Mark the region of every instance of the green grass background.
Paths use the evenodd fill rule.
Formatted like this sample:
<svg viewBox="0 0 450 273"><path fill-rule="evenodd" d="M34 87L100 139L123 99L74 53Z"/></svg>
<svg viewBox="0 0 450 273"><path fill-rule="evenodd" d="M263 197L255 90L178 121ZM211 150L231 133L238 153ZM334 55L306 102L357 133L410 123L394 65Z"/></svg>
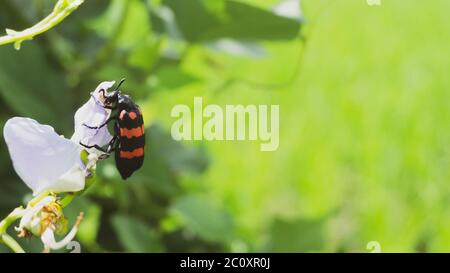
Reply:
<svg viewBox="0 0 450 273"><path fill-rule="evenodd" d="M450 39L447 12L450 2L444 0L424 1L384 0L381 6L369 6L363 0L302 1L307 22L305 29L307 44L299 42L276 43L266 45L271 58L263 60L243 60L223 56L224 73L268 85L288 82L295 72L291 85L273 89L261 88L238 81L220 92L202 92L204 85L196 85L181 89L176 96L161 94L155 104L170 105L174 102L192 103L192 95L205 95L204 103L231 104L280 104L280 146L276 152L261 152L257 143L243 142L212 142L207 144L214 162L202 179L207 194L230 209L237 218L237 227L242 238L260 245L266 244L273 218L324 222L323 237L322 251L366 251L366 244L373 240L380 242L383 251L450 251L449 177L450 173L449 123L450 53L447 49ZM285 233L286 250L294 246L297 233ZM196 71L196 64L186 61L185 67ZM170 108L161 108L162 116L168 116ZM296 71L296 61L301 58L300 70ZM202 54L201 50L192 50L191 55ZM245 248L247 244L236 242L236 246ZM199 75L205 72L198 68ZM170 118L165 125L170 126Z"/></svg>

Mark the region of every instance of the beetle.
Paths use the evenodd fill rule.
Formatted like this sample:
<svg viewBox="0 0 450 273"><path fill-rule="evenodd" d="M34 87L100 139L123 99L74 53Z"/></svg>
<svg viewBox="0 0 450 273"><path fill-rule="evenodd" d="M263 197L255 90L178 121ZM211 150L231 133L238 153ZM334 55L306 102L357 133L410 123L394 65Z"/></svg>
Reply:
<svg viewBox="0 0 450 273"><path fill-rule="evenodd" d="M101 90L105 99L103 107L111 110L117 114L112 114L104 123L98 126L91 126L82 124L90 129L99 129L107 125L109 122L114 121L114 134L106 149L96 145L87 146L80 142L80 145L86 148L95 148L105 153L107 158L114 150L116 167L124 181L143 165L144 159L145 137L144 125L142 113L138 105L134 102L130 96L121 92L119 88L126 79L122 79L115 89L115 90L108 94L105 94L105 90Z"/></svg>

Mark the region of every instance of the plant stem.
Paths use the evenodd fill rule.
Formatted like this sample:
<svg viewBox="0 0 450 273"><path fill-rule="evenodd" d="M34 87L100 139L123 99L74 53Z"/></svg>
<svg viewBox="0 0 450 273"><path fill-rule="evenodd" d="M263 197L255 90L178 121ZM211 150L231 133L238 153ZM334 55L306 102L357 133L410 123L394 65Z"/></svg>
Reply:
<svg viewBox="0 0 450 273"><path fill-rule="evenodd" d="M46 17L35 25L22 31L14 31L6 28L7 35L0 37L0 45L11 43L14 43L14 47L20 50L20 46L23 41L33 39L33 37L42 33L54 27L63 20L76 9L85 1L83 0L59 0L56 4L51 14Z"/></svg>
<svg viewBox="0 0 450 273"><path fill-rule="evenodd" d="M18 243L10 236L6 233L9 226L18 219L22 217L25 211L25 209L21 206L19 207L14 209L7 217L0 221L0 243L4 243L5 244L13 250L14 252L23 253L24 251ZM33 206L43 198L49 194L48 192L44 192L31 200L30 200L28 204Z"/></svg>
<svg viewBox="0 0 450 273"><path fill-rule="evenodd" d="M23 212L26 211L22 208L24 207L18 207L13 211L5 218L0 222L0 236L2 236L7 230L10 225L15 221L23 216Z"/></svg>
<svg viewBox="0 0 450 273"><path fill-rule="evenodd" d="M68 193L58 202L61 204L62 208L66 207L68 205L72 202L74 198L77 194L75 193Z"/></svg>
<svg viewBox="0 0 450 273"><path fill-rule="evenodd" d="M0 241L4 243L6 245L12 250L16 253L25 253L25 252L21 246L10 236L6 233L2 235L1 236Z"/></svg>
<svg viewBox="0 0 450 273"><path fill-rule="evenodd" d="M16 220L22 217L23 215L24 210L22 207L18 207L12 212L4 219L0 222L0 243L3 243L13 250L14 252L19 253L23 253L25 252L19 244L10 236L6 233L7 230L10 225Z"/></svg>

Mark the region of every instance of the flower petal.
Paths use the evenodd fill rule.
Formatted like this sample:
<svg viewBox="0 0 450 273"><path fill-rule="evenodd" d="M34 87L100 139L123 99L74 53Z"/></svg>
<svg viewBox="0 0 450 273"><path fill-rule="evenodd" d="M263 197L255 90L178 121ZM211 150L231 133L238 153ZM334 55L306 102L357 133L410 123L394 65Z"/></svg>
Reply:
<svg viewBox="0 0 450 273"><path fill-rule="evenodd" d="M41 238L41 239L43 243L46 248L54 249L54 250L63 248L65 246L71 242L74 238L75 237L78 230L78 227L81 222L83 217L83 216L82 212L77 218L76 222L70 231L60 242L56 242L53 229L49 227L42 233Z"/></svg>
<svg viewBox="0 0 450 273"><path fill-rule="evenodd" d="M45 247L56 250L62 248L71 242L74 238L77 232L78 229L75 225L70 232L59 242L56 242L54 234L54 232L51 228L47 228L41 235L41 239Z"/></svg>
<svg viewBox="0 0 450 273"><path fill-rule="evenodd" d="M95 145L104 146L111 140L112 136L109 132L107 125L99 129L91 129L82 124L85 124L92 127L101 125L109 118L111 111L104 108L103 101L103 92L100 91L103 89L106 95L108 89L114 85L114 80L109 82L102 82L92 94L89 100L81 107L77 111L74 118L75 126L75 132L71 139L73 141L77 143L81 143L88 146ZM93 148L88 151L91 152L100 152Z"/></svg>
<svg viewBox="0 0 450 273"><path fill-rule="evenodd" d="M8 147L9 152L13 162L14 169L27 186L33 190L34 196L44 191L65 192L69 192L82 190L85 185L85 177L78 174L84 170L84 166L80 159L80 147L75 143L58 135L51 126L43 125L32 119L16 117L7 121L4 127L4 137Z"/></svg>
<svg viewBox="0 0 450 273"><path fill-rule="evenodd" d="M50 185L42 185L42 187L38 186L35 190L36 194L42 193L43 191L60 192L69 192L78 191L84 189L85 181L85 171L77 165L73 165L72 168L58 178L57 182ZM81 185L80 181L84 181Z"/></svg>
<svg viewBox="0 0 450 273"><path fill-rule="evenodd" d="M24 214L20 220L19 229L29 226L34 215L39 212L42 208L50 204L51 203L56 201L56 198L53 196L47 196L41 200L33 206L28 205L25 210Z"/></svg>

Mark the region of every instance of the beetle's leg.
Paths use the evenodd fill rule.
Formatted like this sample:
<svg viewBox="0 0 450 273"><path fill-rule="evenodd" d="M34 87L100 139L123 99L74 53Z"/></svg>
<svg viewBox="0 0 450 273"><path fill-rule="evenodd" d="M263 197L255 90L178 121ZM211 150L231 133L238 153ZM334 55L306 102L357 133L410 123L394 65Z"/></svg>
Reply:
<svg viewBox="0 0 450 273"><path fill-rule="evenodd" d="M104 151L102 151L106 153L104 154L103 154L98 158L101 159L107 159L109 156L111 152L115 151L118 145L118 142L115 142L118 140L118 136L114 136L108 144L108 148Z"/></svg>
<svg viewBox="0 0 450 273"><path fill-rule="evenodd" d="M98 144L92 145L89 146L84 144L80 141L79 144L84 147L88 149L93 148L94 148L101 151L105 153L108 153L107 149L104 148L97 145Z"/></svg>
<svg viewBox="0 0 450 273"><path fill-rule="evenodd" d="M104 123L99 126L90 126L84 123L83 122L83 126L84 126L90 129L99 129L105 126L110 122L117 119L117 116L113 116L113 117L108 118Z"/></svg>
<svg viewBox="0 0 450 273"><path fill-rule="evenodd" d="M113 151L117 148L118 144L119 137L118 136L114 136L111 140L108 145L108 149L107 149L109 153Z"/></svg>
<svg viewBox="0 0 450 273"><path fill-rule="evenodd" d="M96 144L94 145L89 145L83 144L80 140L79 144L87 149L94 148L104 153L105 154L100 155L99 158L100 159L105 159L109 157L110 153L116 149L119 143L118 140L119 140L119 136L118 135L114 135L108 143L107 146L107 148L100 147L100 146ZM103 126L113 119L110 118L109 120L102 125ZM99 127L100 129L101 127L101 126Z"/></svg>
<svg viewBox="0 0 450 273"><path fill-rule="evenodd" d="M99 160L103 160L109 158L110 154L106 153L103 154L98 157Z"/></svg>

